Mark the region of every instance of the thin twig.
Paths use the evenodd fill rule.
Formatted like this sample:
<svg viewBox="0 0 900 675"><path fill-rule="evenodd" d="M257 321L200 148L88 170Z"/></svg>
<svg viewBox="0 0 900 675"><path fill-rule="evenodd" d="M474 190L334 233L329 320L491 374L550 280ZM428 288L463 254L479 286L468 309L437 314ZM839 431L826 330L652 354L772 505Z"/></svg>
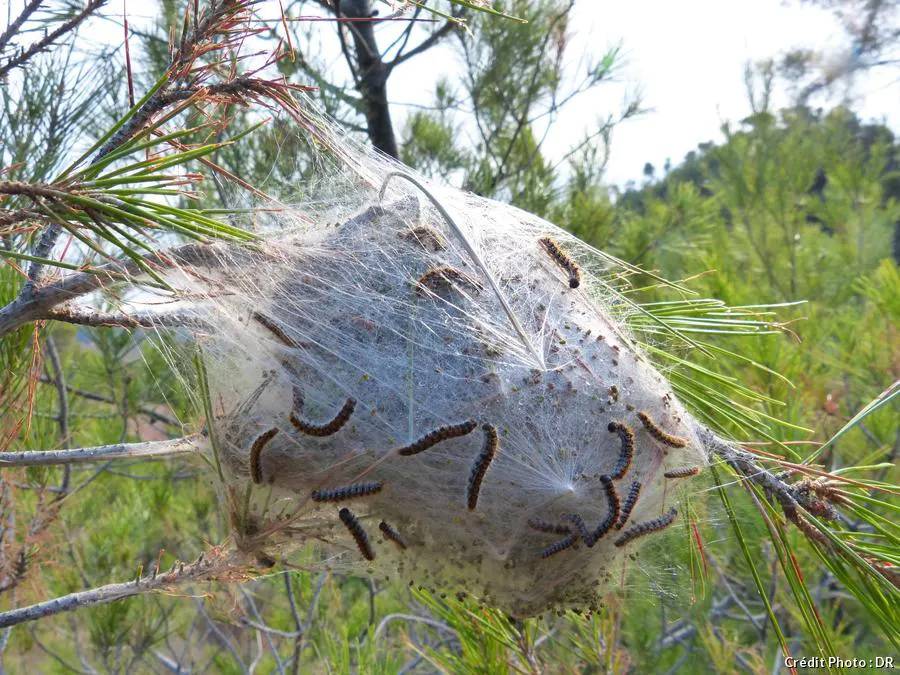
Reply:
<svg viewBox="0 0 900 675"><path fill-rule="evenodd" d="M107 585L84 591L77 592L25 607L15 609L0 613L0 629L93 605L104 604L135 595L161 590L190 581L203 580L210 580L239 566L221 553L214 551L202 556L192 564L180 566L165 574L151 574L132 581Z"/></svg>

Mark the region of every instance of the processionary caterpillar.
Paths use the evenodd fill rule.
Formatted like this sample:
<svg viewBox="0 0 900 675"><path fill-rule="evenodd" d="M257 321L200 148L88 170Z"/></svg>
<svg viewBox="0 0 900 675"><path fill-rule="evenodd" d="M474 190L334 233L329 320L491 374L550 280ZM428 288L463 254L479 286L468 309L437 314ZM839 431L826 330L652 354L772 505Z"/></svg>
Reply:
<svg viewBox="0 0 900 675"><path fill-rule="evenodd" d="M700 472L700 468L695 466L696 467L684 467L671 470L664 473L664 478L683 478L698 475Z"/></svg>
<svg viewBox="0 0 900 675"><path fill-rule="evenodd" d="M377 481L373 482L368 482L358 483L327 490L317 490L313 491L311 497L313 501L320 502L336 502L363 496L367 496L375 494L381 491L384 485L382 481Z"/></svg>
<svg viewBox="0 0 900 675"><path fill-rule="evenodd" d="M646 412L640 411L638 416L643 425L650 435L660 442L671 447L681 448L687 446L687 440L680 437L669 434L655 424Z"/></svg>
<svg viewBox="0 0 900 675"><path fill-rule="evenodd" d="M445 440L466 435L473 431L477 426L476 420L467 420L469 421L453 425L446 425L432 431L410 444L400 448L396 452L403 456L411 456L422 452Z"/></svg>
<svg viewBox="0 0 900 675"><path fill-rule="evenodd" d="M619 458L611 476L615 480L621 479L627 472L631 464L634 454L634 434L632 430L624 424L612 421L608 425L608 430L613 433L617 433L621 442L621 446Z"/></svg>
<svg viewBox="0 0 900 675"><path fill-rule="evenodd" d="M482 428L484 432L484 445L482 450L472 467L468 481L467 494L467 503L469 511L476 508L482 482L485 475L496 453L498 446L498 436L495 427L489 424L484 424Z"/></svg>
<svg viewBox="0 0 900 675"><path fill-rule="evenodd" d="M341 508L339 512L339 517L355 540L358 547L364 558L370 561L374 560L375 556L365 531L356 516L348 508Z"/></svg>
<svg viewBox="0 0 900 675"><path fill-rule="evenodd" d="M541 554L541 558L546 559L556 554L573 546L577 540L577 535L573 534L551 545L543 550Z"/></svg>
<svg viewBox="0 0 900 675"><path fill-rule="evenodd" d="M620 516L614 527L619 530L623 527L631 513L638 499L642 483L635 481L631 485L625 501L621 509Z"/></svg>
<svg viewBox="0 0 900 675"><path fill-rule="evenodd" d="M251 445L249 460L250 473L253 483L260 485L263 481L260 459L262 451L266 445L278 432L278 428L272 428L258 436Z"/></svg>
<svg viewBox="0 0 900 675"><path fill-rule="evenodd" d="M573 289L578 288L580 284L580 268L562 249L556 241L548 237L544 237L538 241L546 251L561 268L569 274L569 286Z"/></svg>
<svg viewBox="0 0 900 675"><path fill-rule="evenodd" d="M301 419L292 411L289 418L293 426L299 431L305 434L317 437L325 437L334 434L344 426L351 416L356 406L356 401L352 398L348 398L340 410L333 419L326 423L321 425L313 424Z"/></svg>
<svg viewBox="0 0 900 675"><path fill-rule="evenodd" d="M295 348L298 347L297 342L290 338L280 326L271 319L259 312L253 312L252 318L270 331L278 340L286 346Z"/></svg>
<svg viewBox="0 0 900 675"><path fill-rule="evenodd" d="M590 536L590 540L586 544L591 547L610 530L619 517L620 511L620 504L618 495L611 477L607 475L601 475L600 480L603 485L609 506L609 511L606 517Z"/></svg>
<svg viewBox="0 0 900 675"><path fill-rule="evenodd" d="M416 293L423 296L426 290L433 290L440 285L451 285L454 283L466 285L479 293L483 288L479 282L462 272L452 267L445 266L430 269L417 280L416 285Z"/></svg>
<svg viewBox="0 0 900 675"><path fill-rule="evenodd" d="M614 542L615 546L620 547L628 543L634 539L665 528L673 522L677 514L677 510L673 507L665 514L655 519L639 523L629 528Z"/></svg>
<svg viewBox="0 0 900 675"><path fill-rule="evenodd" d="M404 550L408 547L398 531L385 521L380 521L379 528L386 538L391 541L402 550Z"/></svg>
<svg viewBox="0 0 900 675"><path fill-rule="evenodd" d="M527 521L529 527L537 531L553 534L571 534L571 528L565 525L552 523L536 518L532 518Z"/></svg>

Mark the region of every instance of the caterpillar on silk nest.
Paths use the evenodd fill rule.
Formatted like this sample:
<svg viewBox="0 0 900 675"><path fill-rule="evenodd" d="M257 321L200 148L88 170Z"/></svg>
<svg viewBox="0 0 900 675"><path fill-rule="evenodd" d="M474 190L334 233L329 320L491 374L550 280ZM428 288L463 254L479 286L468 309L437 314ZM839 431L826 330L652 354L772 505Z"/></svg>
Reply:
<svg viewBox="0 0 900 675"><path fill-rule="evenodd" d="M240 545L284 556L311 539L324 542L342 566L454 592L463 590L520 618L563 608L592 608L613 585L636 534L617 546L613 531L666 519L679 494L664 475L675 467L703 467L708 460L692 418L610 309L617 300L599 281L612 264L560 228L516 208L454 190L427 184L383 159L364 155L355 160L369 169L367 176L341 174L326 196L273 214L255 249L216 244L207 264L175 271L168 281L203 299L178 308L198 314L194 335L201 349L216 413L211 421L226 481L240 494L248 482L253 488L249 530L236 538ZM459 292L430 292L439 277Z"/></svg>

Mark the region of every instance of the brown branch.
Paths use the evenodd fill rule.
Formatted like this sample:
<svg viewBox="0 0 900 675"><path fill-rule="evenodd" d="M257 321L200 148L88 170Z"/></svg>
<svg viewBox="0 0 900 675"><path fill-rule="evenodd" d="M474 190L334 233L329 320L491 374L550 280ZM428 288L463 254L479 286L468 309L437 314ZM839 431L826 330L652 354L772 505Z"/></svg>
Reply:
<svg viewBox="0 0 900 675"><path fill-rule="evenodd" d="M823 544L827 542L827 538L809 522L808 516L812 514L822 518L835 519L838 515L837 510L828 501L817 496L813 490L806 489L806 483L788 484L779 476L758 465L754 456L742 450L733 443L721 438L709 429L704 427L698 427L697 432L703 446L708 454L718 456L728 464L738 475L762 488L765 493L779 504L785 516L810 539Z"/></svg>
<svg viewBox="0 0 900 675"><path fill-rule="evenodd" d="M0 338L21 326L34 321L50 318L50 310L65 302L102 288L108 283L131 279L141 274L140 266L135 260L112 262L85 272L70 275L54 283L34 288L32 292L18 297L0 310ZM163 268L169 268L183 264L217 266L221 264L216 246L190 243L169 250L149 254L141 258L143 262L153 264Z"/></svg>
<svg viewBox="0 0 900 675"><path fill-rule="evenodd" d="M30 0L23 9L19 16L10 23L2 35L0 35L0 52L2 52L11 39L17 34L19 29L24 23L39 7L44 0Z"/></svg>
<svg viewBox="0 0 900 675"><path fill-rule="evenodd" d="M375 147L391 157L399 157L399 152L387 98L387 81L390 70L381 59L372 23L368 21L348 24L354 42L356 65L358 72L357 87L364 99L368 134L371 141ZM340 4L340 13L351 19L371 18L372 10L368 0L344 0Z"/></svg>
<svg viewBox="0 0 900 675"><path fill-rule="evenodd" d="M0 468L59 465L126 459L157 457L198 452L199 435L190 435L185 437L161 441L150 441L131 443L123 443L65 450L0 452Z"/></svg>
<svg viewBox="0 0 900 675"><path fill-rule="evenodd" d="M458 22L448 20L441 28L434 32L417 46L405 53L398 53L396 57L386 65L389 73L397 66L433 47L452 31L459 26Z"/></svg>
<svg viewBox="0 0 900 675"><path fill-rule="evenodd" d="M90 0L83 10L67 21L62 24L55 30L49 33L9 60L4 65L0 65L0 79L5 78L9 72L15 68L23 66L28 61L37 54L47 49L58 39L78 27L81 23L105 4L108 0Z"/></svg>
<svg viewBox="0 0 900 675"><path fill-rule="evenodd" d="M96 327L143 328L154 329L154 328L193 326L205 325L204 321L189 313L179 312L159 313L147 312L128 314L121 312L106 312L87 307L63 307L48 311L43 318L72 324Z"/></svg>
<svg viewBox="0 0 900 675"><path fill-rule="evenodd" d="M104 604L136 595L156 591L164 591L174 586L193 581L209 581L226 576L234 576L250 566L246 563L225 554L216 548L189 564L177 564L166 574L151 573L133 581L107 585L84 591L77 592L28 606L0 613L0 629L93 605Z"/></svg>

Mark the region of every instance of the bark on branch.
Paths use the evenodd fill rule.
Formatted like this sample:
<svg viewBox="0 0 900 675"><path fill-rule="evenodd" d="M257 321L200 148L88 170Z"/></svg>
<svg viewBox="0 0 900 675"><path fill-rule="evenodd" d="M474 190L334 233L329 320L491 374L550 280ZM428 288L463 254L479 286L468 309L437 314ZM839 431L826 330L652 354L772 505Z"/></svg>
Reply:
<svg viewBox="0 0 900 675"><path fill-rule="evenodd" d="M200 436L196 434L171 440L116 444L64 450L5 452L0 453L0 468L31 466L62 465L100 461L157 457L198 452L200 448Z"/></svg>
<svg viewBox="0 0 900 675"><path fill-rule="evenodd" d="M234 559L217 550L213 550L189 564L176 564L169 572L161 574L155 573L141 577L133 581L111 584L88 590L73 593L46 601L0 613L0 629L89 606L108 603L135 595L156 591L163 591L171 587L188 582L212 580L225 574L247 566L245 562Z"/></svg>
<svg viewBox="0 0 900 675"><path fill-rule="evenodd" d="M40 320L53 318L51 310L58 305L102 288L106 283L126 280L138 276L142 273L138 264L132 260L106 264L90 271L70 275L57 282L34 288L31 293L19 295L16 299L0 310L0 338L23 325ZM142 261L165 268L181 265L202 265L215 266L220 264L216 245L188 244L172 249L144 256Z"/></svg>

